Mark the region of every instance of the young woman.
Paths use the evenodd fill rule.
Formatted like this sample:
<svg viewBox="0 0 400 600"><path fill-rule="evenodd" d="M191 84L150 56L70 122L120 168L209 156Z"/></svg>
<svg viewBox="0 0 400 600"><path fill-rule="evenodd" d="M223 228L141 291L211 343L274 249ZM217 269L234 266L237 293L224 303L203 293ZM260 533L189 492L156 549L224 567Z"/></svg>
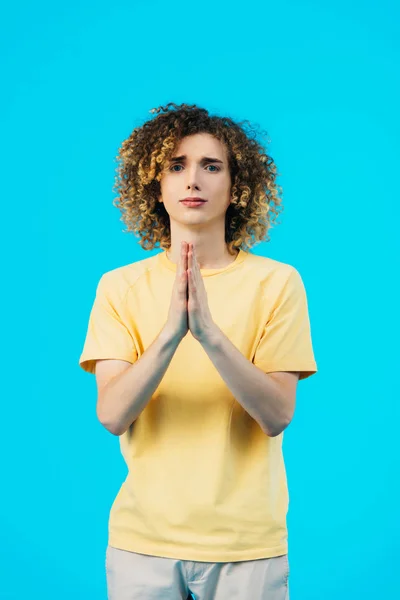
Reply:
<svg viewBox="0 0 400 600"><path fill-rule="evenodd" d="M100 279L90 317L85 343L79 362L84 371L95 373L98 391L97 414L101 423L118 438L129 471L111 507L106 558L107 586L110 600L195 598L201 600L249 599L287 600L289 570L286 519L288 507L288 492L282 450L283 432L293 418L297 382L317 372L312 344L306 294L300 274L293 266L249 252L251 247L265 238L282 205L274 161L242 124L225 117L211 116L205 108L171 104L156 110L157 116L133 131L120 147L116 202L129 231L139 236L142 247L149 250L160 244L161 253L106 272Z"/></svg>

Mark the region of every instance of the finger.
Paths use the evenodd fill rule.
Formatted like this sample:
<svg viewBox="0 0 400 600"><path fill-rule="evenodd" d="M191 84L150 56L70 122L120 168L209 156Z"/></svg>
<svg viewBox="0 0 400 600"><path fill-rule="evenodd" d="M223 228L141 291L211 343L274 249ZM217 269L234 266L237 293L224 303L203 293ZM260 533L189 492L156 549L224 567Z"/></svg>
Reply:
<svg viewBox="0 0 400 600"><path fill-rule="evenodd" d="M183 242L183 246L184 260L184 269L186 272L187 268L187 246L186 242Z"/></svg>
<svg viewBox="0 0 400 600"><path fill-rule="evenodd" d="M193 270L190 268L188 271L188 279L190 288L190 292L193 299L194 299L195 295L195 290L196 292L194 277Z"/></svg>
<svg viewBox="0 0 400 600"><path fill-rule="evenodd" d="M197 260L195 255L193 252L192 257L192 262L193 276L195 281L197 280L199 273L199 268Z"/></svg>
<svg viewBox="0 0 400 600"><path fill-rule="evenodd" d="M184 245L184 241L181 246L181 250L180 271L180 277L182 288L181 288L183 293L187 287L187 273L186 268L187 270L186 260L187 262L186 256L185 243Z"/></svg>
<svg viewBox="0 0 400 600"><path fill-rule="evenodd" d="M189 243L188 249L188 253L187 256L188 260L187 269L192 268L193 257L193 253L192 244Z"/></svg>

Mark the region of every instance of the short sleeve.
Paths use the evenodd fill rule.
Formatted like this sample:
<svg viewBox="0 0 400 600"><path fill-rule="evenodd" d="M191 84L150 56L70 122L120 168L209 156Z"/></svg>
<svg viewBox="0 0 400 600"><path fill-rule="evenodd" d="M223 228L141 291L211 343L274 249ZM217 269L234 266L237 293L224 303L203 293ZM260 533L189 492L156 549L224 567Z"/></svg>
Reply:
<svg viewBox="0 0 400 600"><path fill-rule="evenodd" d="M79 363L83 370L95 374L95 363L97 359L119 359L134 363L138 356L133 338L126 324L126 308L124 304L124 298L119 295L106 273L101 278L97 286L95 298L91 311L85 340Z"/></svg>
<svg viewBox="0 0 400 600"><path fill-rule="evenodd" d="M293 266L291 272L266 323L260 340L255 352L253 363L265 372L284 371L300 372L299 379L304 379L317 372L317 366L313 352L308 305L305 288L301 276Z"/></svg>

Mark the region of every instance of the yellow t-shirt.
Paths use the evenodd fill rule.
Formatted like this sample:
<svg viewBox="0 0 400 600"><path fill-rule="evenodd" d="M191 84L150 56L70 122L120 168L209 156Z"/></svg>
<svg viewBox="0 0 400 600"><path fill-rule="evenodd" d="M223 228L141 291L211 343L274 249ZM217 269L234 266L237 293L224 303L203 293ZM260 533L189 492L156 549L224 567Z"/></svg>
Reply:
<svg viewBox="0 0 400 600"><path fill-rule="evenodd" d="M282 449L283 432L275 437L267 436L234 397L203 348L189 331L178 347L154 395L137 419L119 439L121 451L129 471L111 507L109 523L109 544L114 547L148 555L194 561L229 562L260 559L281 555L288 552L286 518L288 507L288 491ZM234 261L225 268L201 270L213 320L245 357L266 373L277 371L299 371L301 380L318 371L313 352L306 292L298 270L287 264L240 250ZM146 351L166 322L175 278L176 266L163 251L151 257L107 272L99 280L79 365L87 372L94 373L96 359L122 359L133 363Z"/></svg>

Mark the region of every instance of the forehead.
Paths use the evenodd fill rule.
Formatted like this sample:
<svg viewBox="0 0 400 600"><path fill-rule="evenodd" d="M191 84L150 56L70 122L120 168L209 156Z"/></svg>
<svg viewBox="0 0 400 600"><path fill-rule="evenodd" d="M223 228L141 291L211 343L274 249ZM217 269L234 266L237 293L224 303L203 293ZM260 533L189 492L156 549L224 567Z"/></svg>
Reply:
<svg viewBox="0 0 400 600"><path fill-rule="evenodd" d="M224 144L219 140L210 134L206 133L200 133L188 136L187 136L180 141L174 151L173 156L178 156L184 154L188 156L188 157L199 158L203 156L212 156L222 160L226 159L226 149Z"/></svg>

